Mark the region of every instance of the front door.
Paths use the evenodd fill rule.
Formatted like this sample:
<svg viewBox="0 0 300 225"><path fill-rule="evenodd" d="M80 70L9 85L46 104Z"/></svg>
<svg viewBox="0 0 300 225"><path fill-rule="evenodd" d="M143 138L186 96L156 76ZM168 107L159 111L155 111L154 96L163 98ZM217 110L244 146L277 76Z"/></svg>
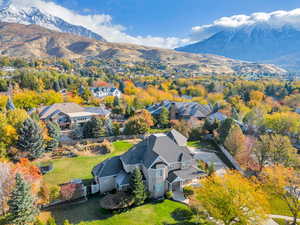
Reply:
<svg viewBox="0 0 300 225"><path fill-rule="evenodd" d="M181 191L181 185L180 181L179 181L172 183L172 189L173 193L175 191Z"/></svg>

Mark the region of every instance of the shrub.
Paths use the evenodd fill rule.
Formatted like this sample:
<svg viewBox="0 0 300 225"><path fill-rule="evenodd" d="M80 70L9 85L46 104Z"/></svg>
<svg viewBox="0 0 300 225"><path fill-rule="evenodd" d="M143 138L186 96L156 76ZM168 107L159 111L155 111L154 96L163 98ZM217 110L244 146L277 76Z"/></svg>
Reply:
<svg viewBox="0 0 300 225"><path fill-rule="evenodd" d="M186 197L192 196L194 194L194 190L190 187L188 186L183 188L183 192Z"/></svg>
<svg viewBox="0 0 300 225"><path fill-rule="evenodd" d="M114 149L112 144L111 143L111 142L106 139L104 139L104 140L100 145L102 152L105 154L113 152Z"/></svg>
<svg viewBox="0 0 300 225"><path fill-rule="evenodd" d="M168 199L172 199L173 195L173 192L172 191L168 191L167 193L166 191L165 197Z"/></svg>
<svg viewBox="0 0 300 225"><path fill-rule="evenodd" d="M193 215L192 211L188 209L179 208L175 209L172 213L172 216L175 220L180 221L190 220L191 219Z"/></svg>

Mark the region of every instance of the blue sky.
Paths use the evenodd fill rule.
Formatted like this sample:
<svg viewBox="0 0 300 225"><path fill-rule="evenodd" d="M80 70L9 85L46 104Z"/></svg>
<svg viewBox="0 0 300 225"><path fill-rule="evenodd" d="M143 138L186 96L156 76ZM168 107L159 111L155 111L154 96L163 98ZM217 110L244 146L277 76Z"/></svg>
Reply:
<svg viewBox="0 0 300 225"><path fill-rule="evenodd" d="M288 25L300 30L300 1L298 0L0 0L2 6L8 1L16 8L21 9L31 7L36 7L46 13L60 18L72 24L83 26L100 35L108 41L113 42L130 43L149 46L168 48L173 48L203 40L218 32L230 29L236 29L246 26L251 26L262 23L277 28Z"/></svg>
<svg viewBox="0 0 300 225"><path fill-rule="evenodd" d="M165 37L169 37L173 36L182 38L187 36L191 31L192 27L210 23L219 18L225 16L230 16L240 14L244 14L248 15L257 12L270 12L278 10L291 10L300 7L300 0L209 0L55 0L56 3L80 13L91 14L91 13L100 14L109 14L112 18L112 23L122 25L126 27L126 33L133 35L147 35Z"/></svg>

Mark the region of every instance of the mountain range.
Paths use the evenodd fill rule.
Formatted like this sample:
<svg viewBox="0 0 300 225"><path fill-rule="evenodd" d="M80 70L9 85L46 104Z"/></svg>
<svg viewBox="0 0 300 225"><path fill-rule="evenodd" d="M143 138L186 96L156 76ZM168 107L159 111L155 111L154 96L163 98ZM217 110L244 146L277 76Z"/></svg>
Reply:
<svg viewBox="0 0 300 225"><path fill-rule="evenodd" d="M96 33L82 26L71 24L60 18L49 14L42 9L35 7L19 7L13 4L6 0L0 6L0 21L5 22L25 24L25 25L34 24L53 30L58 31L69 33L86 37L91 38L98 40L105 41L103 37Z"/></svg>
<svg viewBox="0 0 300 225"><path fill-rule="evenodd" d="M0 51L2 55L26 57L62 57L71 59L75 58L90 57L98 57L107 60L114 59L128 64L150 62L160 63L180 71L188 70L192 70L197 73L212 74L231 74L254 73L261 74L265 73L270 74L285 74L285 70L273 65L245 62L214 55L206 54L192 54L163 49L127 44L109 43L100 35L84 27L69 23L59 17L52 15L50 11L36 5L31 4L24 6L20 6L10 0L2 0L0 4ZM208 40L206 44L201 44L201 46L212 47L212 51L207 53L218 53L219 46L222 45L222 42L229 34L224 34L215 38L219 40L215 45ZM197 45L193 45L178 50L200 53L204 47L197 47ZM227 51L223 51L221 55L226 55Z"/></svg>
<svg viewBox="0 0 300 225"><path fill-rule="evenodd" d="M300 71L300 30L297 29L289 25L285 25L281 27L274 27L268 24L262 23L257 23L233 29L225 29L204 40L182 47L176 49L177 51L181 51L193 53L202 53L215 54L236 59L264 63L271 63L282 67L290 71Z"/></svg>
<svg viewBox="0 0 300 225"><path fill-rule="evenodd" d="M137 63L149 63L162 64L167 67L182 71L187 70L197 73L208 74L215 74L219 75L224 74L286 74L285 70L273 65L246 62L215 55L205 54L195 54L180 52L172 50L141 46L141 45L113 43L61 32L50 30L37 25L27 25L12 23L0 22L0 54L3 55L21 57L33 57L37 58L44 57L61 57L70 59L81 58L99 58L105 61L114 60L130 65Z"/></svg>

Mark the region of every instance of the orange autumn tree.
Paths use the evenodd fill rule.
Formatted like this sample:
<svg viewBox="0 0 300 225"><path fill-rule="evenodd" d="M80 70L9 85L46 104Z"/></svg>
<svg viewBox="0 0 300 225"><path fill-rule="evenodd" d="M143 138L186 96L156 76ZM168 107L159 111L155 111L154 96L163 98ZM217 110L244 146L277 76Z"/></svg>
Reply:
<svg viewBox="0 0 300 225"><path fill-rule="evenodd" d="M142 109L143 110L139 110L135 112L135 115L142 117L148 125L150 127L152 127L154 125L153 118L151 114L148 110Z"/></svg>
<svg viewBox="0 0 300 225"><path fill-rule="evenodd" d="M13 173L15 174L17 173L22 174L23 178L31 185L32 193L36 195L40 190L42 183L42 176L38 167L37 167L33 164L26 158L21 158L19 162L14 165L13 169Z"/></svg>
<svg viewBox="0 0 300 225"><path fill-rule="evenodd" d="M292 168L288 168L281 165L274 165L276 166L265 167L262 171L260 177L265 187L270 193L270 194L279 198L286 203L293 217L293 225L297 225L297 220L300 210L300 200L299 202L300 196L300 178L299 173Z"/></svg>
<svg viewBox="0 0 300 225"><path fill-rule="evenodd" d="M201 187L195 190L195 197L194 204L202 205L209 215L215 219L221 221L226 225L230 225L237 224L242 225L257 224L262 224L266 218L268 207L268 202L259 184L242 176L241 174L235 171L229 171L222 177L215 174L201 180Z"/></svg>

